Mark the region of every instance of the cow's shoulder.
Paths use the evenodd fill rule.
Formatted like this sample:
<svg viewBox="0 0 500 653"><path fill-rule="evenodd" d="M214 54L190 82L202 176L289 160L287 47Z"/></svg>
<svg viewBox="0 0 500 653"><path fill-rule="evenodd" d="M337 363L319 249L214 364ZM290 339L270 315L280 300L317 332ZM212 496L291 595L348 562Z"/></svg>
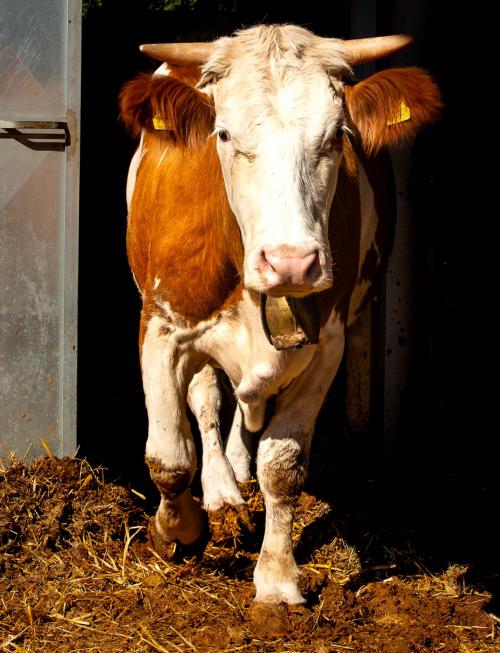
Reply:
<svg viewBox="0 0 500 653"><path fill-rule="evenodd" d="M243 254L239 229L228 203L213 139L209 139L200 147L188 149L176 147L158 140L154 135L145 134L144 153L138 173L137 183L130 211L127 241L129 258L133 272L143 293L151 294L160 302L168 302L174 312L183 316L192 323L206 319L223 306L234 296L240 283L240 271Z"/></svg>

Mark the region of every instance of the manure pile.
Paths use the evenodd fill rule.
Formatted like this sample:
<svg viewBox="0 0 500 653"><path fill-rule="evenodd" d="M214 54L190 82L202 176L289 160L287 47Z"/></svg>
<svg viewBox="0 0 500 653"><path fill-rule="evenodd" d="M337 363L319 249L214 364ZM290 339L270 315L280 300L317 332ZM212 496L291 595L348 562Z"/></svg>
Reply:
<svg viewBox="0 0 500 653"><path fill-rule="evenodd" d="M307 607L279 607L273 611L252 604L252 575L262 535L263 521L262 498L254 482L244 488L256 533L249 532L232 511L216 513L210 517L211 538L203 552L189 556L179 550L174 561L164 561L148 546L147 527L150 516L143 508L144 502L134 491L106 481L103 469L92 469L84 460L47 457L26 464L14 458L0 466L0 650L14 652L176 653L189 651L227 653L287 652L304 653L362 652L385 653L484 653L500 651L499 618L488 613L489 596L464 585L465 567L453 566L436 576L423 569L416 575L399 575L393 552L387 551L387 565L380 565L379 578L370 583L358 551L344 541L334 525L331 505L303 492L298 503L294 537L301 571L301 585L308 602Z"/></svg>

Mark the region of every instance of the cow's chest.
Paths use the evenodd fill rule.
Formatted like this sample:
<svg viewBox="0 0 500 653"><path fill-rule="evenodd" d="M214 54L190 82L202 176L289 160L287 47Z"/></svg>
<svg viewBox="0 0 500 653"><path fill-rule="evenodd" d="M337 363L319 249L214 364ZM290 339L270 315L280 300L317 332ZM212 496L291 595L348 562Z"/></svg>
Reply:
<svg viewBox="0 0 500 653"><path fill-rule="evenodd" d="M197 347L210 356L228 375L239 399L250 404L258 403L276 394L291 383L311 362L317 350L317 346L310 345L297 349L278 351L268 342L261 322L260 309L250 298L245 290L242 299L228 311L223 311L219 318L210 329L205 332L198 341Z"/></svg>

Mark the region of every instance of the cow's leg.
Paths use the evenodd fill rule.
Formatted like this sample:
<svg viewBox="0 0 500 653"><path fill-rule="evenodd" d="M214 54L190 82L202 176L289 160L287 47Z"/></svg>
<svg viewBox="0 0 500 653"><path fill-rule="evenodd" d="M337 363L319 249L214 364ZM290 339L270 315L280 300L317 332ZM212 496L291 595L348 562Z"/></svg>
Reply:
<svg viewBox="0 0 500 653"><path fill-rule="evenodd" d="M202 440L203 453L201 479L203 490L205 510L218 510L226 504L237 506L244 505L244 501L237 486L232 468L224 453L220 435L219 416L221 401L221 395L216 374L212 366L207 363L201 371L194 376L189 386L188 400L191 409L197 420Z"/></svg>
<svg viewBox="0 0 500 653"><path fill-rule="evenodd" d="M174 336L166 331L164 322L159 316L153 316L147 322L143 312L141 328L144 335L141 358L143 383L149 422L149 428L146 449L146 459L151 475L161 494L161 501L155 519L155 532L153 536L155 546L160 549L163 543L169 543L177 540L184 544L191 544L199 538L206 523L201 507L194 499L189 488L196 468L196 452L186 413L186 401L188 386L194 372L197 362L187 348L178 345Z"/></svg>
<svg viewBox="0 0 500 653"><path fill-rule="evenodd" d="M250 468L252 457L252 440L253 432L259 431L263 424L266 403L263 401L254 405L244 404L242 401L237 403L232 425L226 445L226 455L231 465L238 482L245 483L249 481L251 477Z"/></svg>
<svg viewBox="0 0 500 653"><path fill-rule="evenodd" d="M310 444L316 418L341 361L344 345L344 328L337 322L325 326L316 354L306 370L296 378L277 400L276 412L260 440L257 457L257 473L260 486L264 496L266 511L265 533L260 555L254 574L257 601L272 603L286 602L292 604L304 602L298 587L298 570L292 552L292 522L294 501L300 492L306 476Z"/></svg>

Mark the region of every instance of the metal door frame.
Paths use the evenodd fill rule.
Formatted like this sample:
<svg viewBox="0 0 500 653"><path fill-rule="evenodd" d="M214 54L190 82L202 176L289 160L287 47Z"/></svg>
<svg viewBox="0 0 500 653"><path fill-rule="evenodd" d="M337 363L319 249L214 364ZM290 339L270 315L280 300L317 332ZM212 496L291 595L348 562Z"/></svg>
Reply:
<svg viewBox="0 0 500 653"><path fill-rule="evenodd" d="M0 138L14 138L23 145L35 150L53 150L65 152L65 187L64 216L60 235L61 269L60 300L61 314L59 320L60 382L59 389L59 435L58 450L51 453L60 456L75 454L77 445L77 405L77 334L78 312L78 229L79 207L80 129L82 6L81 0L66 0L68 25L67 39L66 98L66 116L55 116L42 120L9 120L0 115ZM21 455L26 452L26 443L18 443L17 453Z"/></svg>

